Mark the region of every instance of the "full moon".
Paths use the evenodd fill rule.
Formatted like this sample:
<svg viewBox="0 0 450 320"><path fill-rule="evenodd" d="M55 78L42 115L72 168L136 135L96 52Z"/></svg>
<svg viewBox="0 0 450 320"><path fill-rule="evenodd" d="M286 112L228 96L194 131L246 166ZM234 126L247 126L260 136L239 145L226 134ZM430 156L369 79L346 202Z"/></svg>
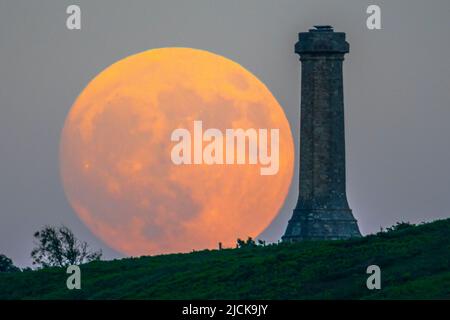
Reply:
<svg viewBox="0 0 450 320"><path fill-rule="evenodd" d="M268 89L260 80L240 65L226 58L206 51L187 48L163 48L132 55L109 66L91 81L75 101L66 119L60 141L60 171L63 187L70 205L87 227L106 244L124 254L135 256L217 248L220 241L224 247L234 247L237 238L258 237L277 215L285 200L293 174L294 147L290 127L282 108ZM171 151L175 143L171 139L171 133L178 128L192 129L194 121L202 121L204 128L217 128L223 132L227 129L279 129L279 171L273 175L261 175L259 164L205 164L175 165L171 159Z"/></svg>

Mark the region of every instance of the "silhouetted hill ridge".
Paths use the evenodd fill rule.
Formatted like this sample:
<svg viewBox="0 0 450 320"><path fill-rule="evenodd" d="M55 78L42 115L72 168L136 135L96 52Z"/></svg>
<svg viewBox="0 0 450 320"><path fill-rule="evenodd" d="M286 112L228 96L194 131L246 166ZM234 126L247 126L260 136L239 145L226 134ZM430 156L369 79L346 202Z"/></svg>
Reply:
<svg viewBox="0 0 450 320"><path fill-rule="evenodd" d="M327 241L272 245L263 247L217 250L207 250L184 254L176 254L93 262L82 266L82 290L69 291L66 287L67 276L65 269L57 268L0 275L0 299L446 299L450 298L450 219L414 226L407 226L403 229L386 232L346 241ZM382 290L368 290L366 286L366 267L373 264L380 266L382 274Z"/></svg>

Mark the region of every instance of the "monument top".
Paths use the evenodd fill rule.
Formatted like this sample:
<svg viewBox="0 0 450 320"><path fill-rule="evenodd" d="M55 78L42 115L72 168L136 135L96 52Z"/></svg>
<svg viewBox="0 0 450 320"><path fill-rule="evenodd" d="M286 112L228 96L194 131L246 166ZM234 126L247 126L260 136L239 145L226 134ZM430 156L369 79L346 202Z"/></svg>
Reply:
<svg viewBox="0 0 450 320"><path fill-rule="evenodd" d="M349 52L349 45L345 38L345 33L341 32L334 32L333 27L329 25L317 25L312 29L307 32L303 32L299 33L299 40L295 46L295 52L300 55L305 54L333 54L331 53L340 54L344 54Z"/></svg>
<svg viewBox="0 0 450 320"><path fill-rule="evenodd" d="M333 32L333 27L329 25L315 25L314 28L316 29L309 29L310 32Z"/></svg>

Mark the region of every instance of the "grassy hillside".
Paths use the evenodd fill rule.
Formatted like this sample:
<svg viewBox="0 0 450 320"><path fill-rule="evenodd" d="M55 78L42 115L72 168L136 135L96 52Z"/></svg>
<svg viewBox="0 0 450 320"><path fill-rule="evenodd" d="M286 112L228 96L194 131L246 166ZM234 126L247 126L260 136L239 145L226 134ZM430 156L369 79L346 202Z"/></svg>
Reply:
<svg viewBox="0 0 450 320"><path fill-rule="evenodd" d="M43 270L4 274L0 274L0 299L190 299L411 299L450 298L450 220L444 220L418 226L347 241L306 242L294 244L284 244L263 247L194 252L195 253L166 255L90 263L82 266L82 290L68 291L65 285L67 275L64 269L54 268ZM366 287L366 267L372 264L380 265L382 272L382 290L369 291Z"/></svg>

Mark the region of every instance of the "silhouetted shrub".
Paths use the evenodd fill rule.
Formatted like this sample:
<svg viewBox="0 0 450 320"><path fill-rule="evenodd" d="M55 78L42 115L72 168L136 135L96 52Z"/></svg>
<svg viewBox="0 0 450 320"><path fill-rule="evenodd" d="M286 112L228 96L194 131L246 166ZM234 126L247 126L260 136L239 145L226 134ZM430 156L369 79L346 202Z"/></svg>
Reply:
<svg viewBox="0 0 450 320"><path fill-rule="evenodd" d="M240 248L244 248L255 247L257 246L256 242L251 238L253 237L247 237L249 238L245 241L238 238L237 241L237 247Z"/></svg>
<svg viewBox="0 0 450 320"><path fill-rule="evenodd" d="M16 272L20 271L20 269L14 265L11 259L6 256L2 254L0 254L0 272Z"/></svg>

